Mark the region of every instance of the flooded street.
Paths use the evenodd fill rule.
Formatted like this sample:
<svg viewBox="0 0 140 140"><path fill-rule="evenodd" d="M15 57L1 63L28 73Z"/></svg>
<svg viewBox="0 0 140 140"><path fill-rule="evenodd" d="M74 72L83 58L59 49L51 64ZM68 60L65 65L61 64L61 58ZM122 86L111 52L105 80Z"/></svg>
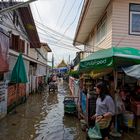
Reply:
<svg viewBox="0 0 140 140"><path fill-rule="evenodd" d="M39 94L30 95L26 103L21 105L17 108L17 113L15 114L10 114L2 120L1 119L0 126L0 140L84 140L85 138L85 133L81 131L79 120L75 117L74 116L64 115L64 110L63 101L64 97L68 95L69 93L68 86L65 82L64 84L59 84L59 86L58 93L52 93L48 94L46 89L45 93Z"/></svg>

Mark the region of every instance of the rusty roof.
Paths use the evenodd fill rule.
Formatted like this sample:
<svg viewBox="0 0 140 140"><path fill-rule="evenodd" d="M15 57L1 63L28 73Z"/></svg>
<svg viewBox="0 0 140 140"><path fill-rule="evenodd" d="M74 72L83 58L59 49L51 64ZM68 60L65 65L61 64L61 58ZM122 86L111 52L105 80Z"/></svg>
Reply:
<svg viewBox="0 0 140 140"><path fill-rule="evenodd" d="M31 48L40 48L41 46L41 45L37 31L35 23L33 17L29 4L28 6L20 8L18 10L19 13L25 29L26 29L26 31L28 35L29 40L31 45Z"/></svg>

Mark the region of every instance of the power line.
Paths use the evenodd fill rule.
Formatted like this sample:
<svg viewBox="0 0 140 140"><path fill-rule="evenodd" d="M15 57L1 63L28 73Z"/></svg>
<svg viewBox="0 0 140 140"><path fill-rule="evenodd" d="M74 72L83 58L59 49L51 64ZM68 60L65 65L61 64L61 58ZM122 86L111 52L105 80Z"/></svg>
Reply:
<svg viewBox="0 0 140 140"><path fill-rule="evenodd" d="M66 41L66 45L65 43L57 43L60 44L64 45L71 47L69 48L74 48L76 47L72 46L73 45L69 43L69 45ZM49 35L48 36L51 40L52 42L53 40L54 44L57 39L56 38L52 38L54 37ZM45 38L47 34L44 34L40 32L39 31L40 35L41 35L45 36ZM46 38L46 39L47 39L48 38ZM78 47L78 49L79 49L79 48Z"/></svg>
<svg viewBox="0 0 140 140"><path fill-rule="evenodd" d="M61 41L65 35L65 34L71 26L75 21L77 16L79 13L80 9L82 5L83 0L81 0L80 4L77 11L76 15L74 19L69 25L64 32L62 36L56 43L57 43ZM79 47L74 46L77 48Z"/></svg>
<svg viewBox="0 0 140 140"><path fill-rule="evenodd" d="M62 8L59 16L58 17L56 24L57 27L57 23L58 24L63 11L64 11L64 10L66 3L67 0L65 0Z"/></svg>
<svg viewBox="0 0 140 140"><path fill-rule="evenodd" d="M39 17L42 22L43 23L39 23L37 20L36 22L42 26L45 27L53 33L55 32L55 35L62 36L60 33L55 31L56 30L53 30L48 27L44 25L42 19L40 15L37 7L35 3L35 7L37 11ZM68 39L72 41L74 40L68 37L65 37ZM65 2L66 2L66 1L65 0Z"/></svg>
<svg viewBox="0 0 140 140"><path fill-rule="evenodd" d="M64 37L65 34L71 26L75 21L79 13L80 9L81 5L82 7L82 2L84 1L81 0L81 2L78 8L76 15L74 19L69 25L64 32L63 35ZM62 39L62 38L61 37L61 39ZM61 41L61 40L60 39L60 41Z"/></svg>
<svg viewBox="0 0 140 140"><path fill-rule="evenodd" d="M42 22L43 23L42 19L39 13L39 11L35 3L34 4L39 17Z"/></svg>
<svg viewBox="0 0 140 140"><path fill-rule="evenodd" d="M58 42L59 45L64 45L68 47L68 48L77 49L75 50L80 50L82 49L76 48L70 44L66 44L61 42ZM56 44L55 41L51 40L50 40L47 38L44 38L49 42L54 42L52 43ZM45 36L46 37L46 34L40 33L39 31L39 34ZM49 38L51 39L51 37Z"/></svg>
<svg viewBox="0 0 140 140"><path fill-rule="evenodd" d="M43 23L42 19L39 13L37 6L35 4L35 7L37 11L39 17L42 22ZM52 61L52 68L54 64L53 65L54 61L54 56L52 55L53 60ZM54 36L49 36L54 39L56 39L52 37ZM46 32L44 33L47 33L49 35L45 30L42 30ZM55 54L56 55L54 51L53 50L53 54ZM46 26L44 24L41 25ZM59 58L58 55L57 58ZM50 42L49 44L51 44ZM39 28L39 27L38 26L38 28ZM40 29L41 29L41 28L40 27ZM45 36L46 36L46 35L45 34ZM48 44L48 41L47 42Z"/></svg>
<svg viewBox="0 0 140 140"><path fill-rule="evenodd" d="M71 44L67 42L63 43L60 43L63 45L68 45L66 46L72 47L76 49L81 51L81 49L77 47L72 45L72 42ZM43 29L38 26L37 26L40 30L44 31L46 34L44 34L40 32L39 33L45 36L46 36L47 33L48 36L48 32L47 31ZM50 38L55 40L58 41L58 39L53 37L55 36L53 35L49 35ZM59 43L60 45L59 41L58 43L54 42L54 44L58 44ZM68 43L69 44L67 44L67 43ZM65 43L66 43L66 44L65 44Z"/></svg>
<svg viewBox="0 0 140 140"><path fill-rule="evenodd" d="M66 46L62 46L61 44L57 44L54 42L48 41L47 39L47 43L51 45L56 46L60 48L62 48L73 51L77 51L75 50L73 49L75 48L70 48Z"/></svg>
<svg viewBox="0 0 140 140"><path fill-rule="evenodd" d="M72 49L74 48L71 47L74 47L67 44L61 43L62 44L58 43L60 44L55 44L55 42L51 40L47 40L48 43L55 46L63 48L68 50L77 51ZM10 25L5 22L4 26L11 28L11 29L16 31L18 30L14 28ZM24 37L26 38L27 34L26 36L24 29L23 31L25 35ZM45 34L42 35L47 36ZM10 20L12 20L11 18ZM64 46L65 44L65 48ZM45 39L46 39L46 38L45 37ZM78 47L78 49L79 49L79 48Z"/></svg>
<svg viewBox="0 0 140 140"><path fill-rule="evenodd" d="M67 17L68 17L72 10L76 2L76 0L75 0L72 5L69 11L68 12L68 13L65 17L62 24L61 23L60 29L61 29L65 22Z"/></svg>
<svg viewBox="0 0 140 140"><path fill-rule="evenodd" d="M18 31L17 28L15 29L16 28L12 28L12 26L11 26L5 22L4 25L5 26L11 28L13 30L17 31L20 33L19 29ZM67 48L54 44L49 42L49 44L52 44L54 46L63 48L67 50L69 49L69 50L71 49ZM39 50L35 48L35 49L42 57L44 60L44 57ZM28 38L25 37L27 36L24 36L30 43L34 45ZM45 60L48 62L51 62L47 60ZM25 31L24 34L26 35ZM74 51L73 48L72 51ZM53 53L55 53L54 50ZM57 57L58 59L58 56Z"/></svg>
<svg viewBox="0 0 140 140"><path fill-rule="evenodd" d="M48 32L47 30L45 30L45 29L37 25L35 26L42 31L51 38L55 40L58 40L58 37L60 37L60 36L58 36L57 34L53 34L53 33ZM67 42L67 43L70 43L70 42ZM67 40L66 40L67 41ZM72 41L71 42L72 42Z"/></svg>
<svg viewBox="0 0 140 140"><path fill-rule="evenodd" d="M36 24L38 24L44 27L48 30L54 34L57 34L59 36L63 36L63 33L62 35L61 33L54 30L49 27L46 26L36 20L34 21L38 23ZM73 41L73 39L67 36L64 36L67 40Z"/></svg>

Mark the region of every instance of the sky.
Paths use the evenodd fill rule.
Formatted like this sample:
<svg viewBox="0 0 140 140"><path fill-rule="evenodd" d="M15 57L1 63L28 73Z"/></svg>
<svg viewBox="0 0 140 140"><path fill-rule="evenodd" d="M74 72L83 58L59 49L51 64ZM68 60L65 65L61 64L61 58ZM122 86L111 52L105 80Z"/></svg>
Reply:
<svg viewBox="0 0 140 140"><path fill-rule="evenodd" d="M30 4L35 22L41 42L47 43L52 50L51 54L50 52L48 58L50 62L52 59L52 54L54 55L54 65L58 65L61 61L63 59L64 59L66 63L70 63L75 57L76 56L76 52L81 51L72 46L72 45L76 30L83 3L84 0L38 0Z"/></svg>

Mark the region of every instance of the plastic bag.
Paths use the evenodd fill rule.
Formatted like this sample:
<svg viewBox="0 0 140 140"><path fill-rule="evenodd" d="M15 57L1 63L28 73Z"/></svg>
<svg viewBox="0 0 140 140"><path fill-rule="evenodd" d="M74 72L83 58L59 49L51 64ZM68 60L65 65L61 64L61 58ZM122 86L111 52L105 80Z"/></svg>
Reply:
<svg viewBox="0 0 140 140"><path fill-rule="evenodd" d="M93 128L89 128L88 133L89 138L92 139L101 139L102 138L99 126L100 125L96 122L94 127Z"/></svg>
<svg viewBox="0 0 140 140"><path fill-rule="evenodd" d="M104 118L99 121L98 122L99 128L101 129L108 128L110 124L112 117L108 118Z"/></svg>

